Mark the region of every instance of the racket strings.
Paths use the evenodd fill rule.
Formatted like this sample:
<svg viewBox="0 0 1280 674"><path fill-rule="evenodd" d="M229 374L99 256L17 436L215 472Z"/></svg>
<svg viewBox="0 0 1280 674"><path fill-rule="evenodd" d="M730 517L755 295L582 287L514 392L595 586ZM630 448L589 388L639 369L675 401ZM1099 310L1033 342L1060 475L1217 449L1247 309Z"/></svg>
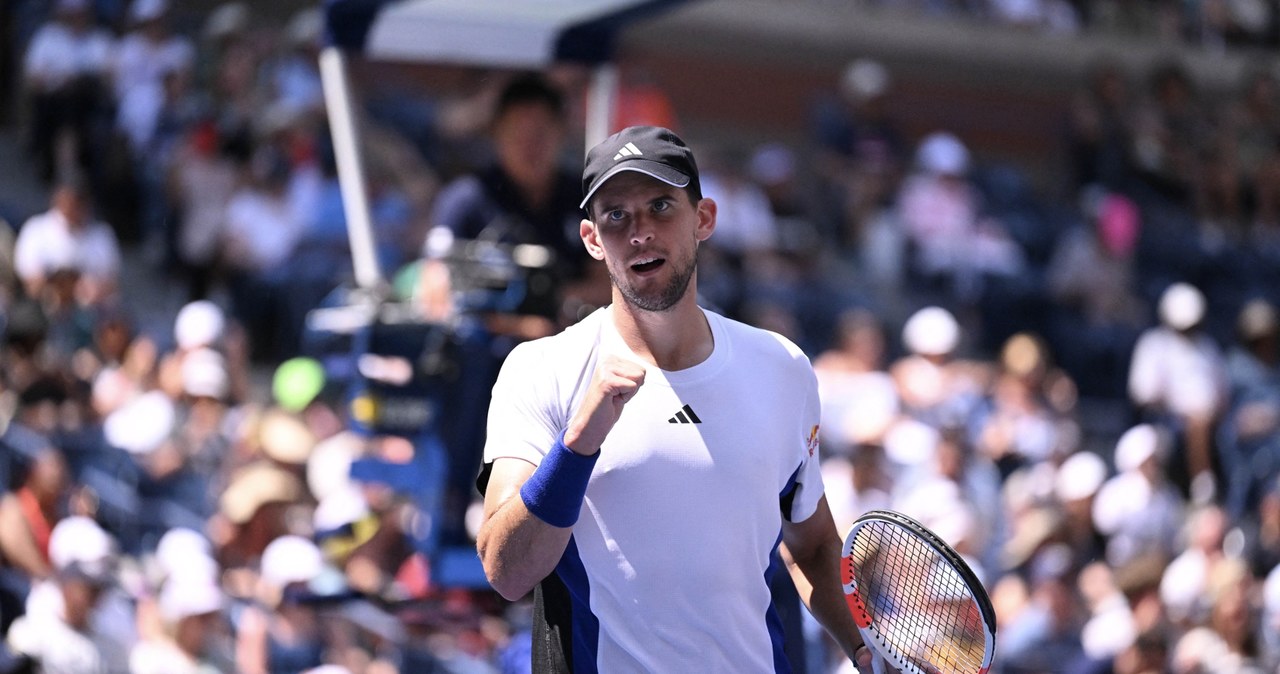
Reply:
<svg viewBox="0 0 1280 674"><path fill-rule="evenodd" d="M872 627L904 657L932 664L940 672L979 672L984 664L985 638L980 612L963 577L925 541L901 528L887 523L870 522L857 534L852 551L858 585L872 619Z"/></svg>

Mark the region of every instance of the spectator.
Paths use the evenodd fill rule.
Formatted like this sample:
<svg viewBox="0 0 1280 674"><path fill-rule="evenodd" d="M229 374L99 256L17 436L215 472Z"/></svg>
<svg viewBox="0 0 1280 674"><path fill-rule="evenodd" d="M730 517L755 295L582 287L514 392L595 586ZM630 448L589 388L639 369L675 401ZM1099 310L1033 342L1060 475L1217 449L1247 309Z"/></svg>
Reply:
<svg viewBox="0 0 1280 674"><path fill-rule="evenodd" d="M1189 206L1196 165L1195 158L1203 140L1209 138L1205 115L1195 89L1195 84L1185 67L1180 62L1171 61L1158 64L1148 73L1146 98L1136 109L1133 143L1133 154L1138 175L1145 184L1170 201Z"/></svg>
<svg viewBox="0 0 1280 674"><path fill-rule="evenodd" d="M704 193L717 201L719 233L724 238L712 246L729 256L738 267L745 267L747 271L757 262L756 258L765 257L777 251L779 244L779 234L772 206L765 192L747 173L747 158L739 153L728 149L708 154L707 166L700 177Z"/></svg>
<svg viewBox="0 0 1280 674"><path fill-rule="evenodd" d="M54 5L54 18L39 29L30 42L26 55L24 75L30 98L31 144L38 175L47 183L92 170L92 158L104 140L100 128L110 104L107 76L115 47L113 37L94 25L90 0L58 0Z"/></svg>
<svg viewBox="0 0 1280 674"><path fill-rule="evenodd" d="M1168 438L1154 426L1143 424L1131 428L1122 435L1115 448L1116 475L1103 484L1093 503L1093 518L1098 530L1107 538L1106 560L1116 568L1148 555L1167 561L1172 555L1183 518L1184 501L1164 476L1163 464L1167 459Z"/></svg>
<svg viewBox="0 0 1280 674"><path fill-rule="evenodd" d="M318 66L319 49L322 45L325 16L319 7L310 7L298 11L290 20L283 30L286 52L270 69L271 82L275 97L273 104L281 105L298 112L309 113L319 111L323 108L323 94Z"/></svg>
<svg viewBox="0 0 1280 674"><path fill-rule="evenodd" d="M1280 365L1280 321L1272 304L1265 299L1257 298L1246 303L1239 312L1236 327L1237 339L1228 350L1225 367L1229 391L1229 408L1218 429L1217 438L1218 455L1223 471L1226 505L1234 518L1255 512L1260 496L1280 467Z"/></svg>
<svg viewBox="0 0 1280 674"><path fill-rule="evenodd" d="M270 363L283 360L297 345L289 342L284 333L286 266L303 231L303 224L289 197L291 169L286 158L274 148L263 148L254 154L248 182L235 192L226 206L226 224L220 257L224 263L234 318L247 329L253 361Z"/></svg>
<svg viewBox="0 0 1280 674"><path fill-rule="evenodd" d="M1229 524L1226 513L1218 506L1205 506L1191 512L1186 520L1182 537L1186 546L1166 567L1160 586L1161 598L1171 620L1176 626L1184 628L1204 622L1209 617L1213 581L1223 573L1225 567L1238 564L1239 560L1228 554L1223 547Z"/></svg>
<svg viewBox="0 0 1280 674"><path fill-rule="evenodd" d="M1062 455L1070 435L1064 428L1064 418L1075 405L1076 393L1074 383L1063 373L1052 366L1046 346L1038 337L1027 333L1018 333L1007 340L1001 352L999 371L986 398L975 412L971 424L975 429L980 453L1000 466L1002 474L1007 475L1022 464L1056 459Z"/></svg>
<svg viewBox="0 0 1280 674"><path fill-rule="evenodd" d="M896 191L905 163L907 144L897 121L891 113L892 77L887 67L874 59L858 58L847 64L841 75L836 96L818 102L813 109L812 130L817 148L816 162L817 176L828 201L829 218L836 224L826 235L846 249L860 249L866 245L873 216L888 205Z"/></svg>
<svg viewBox="0 0 1280 674"><path fill-rule="evenodd" d="M1219 479L1214 475L1212 440L1213 426L1221 414L1226 401L1226 373L1220 350L1215 341L1202 330L1206 309L1206 300L1201 292L1190 284L1176 283L1167 288L1161 296L1159 304L1160 325L1143 332L1135 347L1129 372L1129 398L1143 417L1176 434L1178 455L1168 469L1180 489L1200 500L1208 500L1215 492Z"/></svg>
<svg viewBox="0 0 1280 674"><path fill-rule="evenodd" d="M1088 450L1079 450L1062 461L1054 475L1054 496L1061 510L1061 518L1055 538L1068 544L1074 553L1077 566L1083 569L1088 561L1105 559L1105 541L1095 525L1092 512L1097 494L1108 476L1106 463L1095 453Z"/></svg>
<svg viewBox="0 0 1280 674"><path fill-rule="evenodd" d="M55 528L50 537L50 555L55 572L51 579L34 588L27 602L26 614L11 624L7 639L12 650L34 658L46 672L104 672L111 674L127 672L127 654L136 638L132 613L128 603L111 589L117 557L113 539L92 520L82 516L63 519Z"/></svg>
<svg viewBox="0 0 1280 674"><path fill-rule="evenodd" d="M1032 562L1029 597L1025 607L1009 620L1008 624L997 633L1001 641L997 644L997 651L1003 651L1003 671L1010 674L1053 671L1081 657L1084 653L1079 632L1084 623L1085 613L1068 581L1071 570L1068 564L1071 553L1060 546L1050 546L1041 551Z"/></svg>
<svg viewBox="0 0 1280 674"><path fill-rule="evenodd" d="M821 353L813 360L822 402L823 434L823 450L840 456L859 444L881 444L886 431L899 414L899 402L894 380L885 370L886 349L883 328L875 314L866 310L854 309L841 313L834 345Z"/></svg>
<svg viewBox="0 0 1280 674"><path fill-rule="evenodd" d="M74 293L77 303L83 306L95 306L111 300L116 292L120 267L120 253L115 234L108 225L92 218L90 196L82 182L65 182L54 191L50 210L27 220L20 229L15 246L15 268L27 294L32 297L41 297L51 281L60 272L71 270L75 275Z"/></svg>
<svg viewBox="0 0 1280 674"><path fill-rule="evenodd" d="M1174 647L1171 662L1171 671L1175 674L1188 674L1201 671L1228 671L1243 674L1261 674L1254 611L1250 605L1251 579L1240 562L1225 564L1215 573L1208 590L1211 606L1208 618L1181 636Z"/></svg>
<svg viewBox="0 0 1280 674"><path fill-rule="evenodd" d="M988 375L980 365L956 357L961 339L961 328L952 313L940 307L933 306L918 310L903 324L902 339L908 353L891 364L889 371L894 380L903 410L907 415L937 427L949 426L963 423L981 399Z"/></svg>
<svg viewBox="0 0 1280 674"><path fill-rule="evenodd" d="M306 603L307 583L318 578L324 569L322 555L313 542L300 536L287 535L274 540L263 550L259 586L254 605L247 607L241 615L236 635L236 670L245 674L265 674L283 671L305 671L325 664L326 645L319 618L314 608Z"/></svg>
<svg viewBox="0 0 1280 674"><path fill-rule="evenodd" d="M1079 382L1084 394L1117 397L1124 394L1124 374L1131 353L1142 327L1147 324L1145 303L1137 295L1137 261L1135 255L1142 223L1137 205L1125 196L1097 187L1086 189L1082 200L1087 222L1062 234L1055 245L1046 273L1052 305L1048 336L1051 345L1063 364Z"/></svg>
<svg viewBox="0 0 1280 674"><path fill-rule="evenodd" d="M130 30L121 40L115 59L113 77L116 102L122 101L135 87L149 84L158 85L166 72L190 72L194 62L194 47L187 38L175 34L170 30L168 0L132 0L128 14Z"/></svg>
<svg viewBox="0 0 1280 674"><path fill-rule="evenodd" d="M0 551L6 567L3 572L7 579L25 585L49 578L53 570L49 556L50 537L54 527L63 515L62 508L70 488L70 478L65 460L59 451L48 446L33 457L18 488L11 493L5 493L0 502Z"/></svg>
<svg viewBox="0 0 1280 674"><path fill-rule="evenodd" d="M1001 223L983 214L980 195L968 176L970 168L970 151L953 133L935 132L922 140L917 149L915 170L904 182L898 197L898 210L910 248L912 269L926 288L942 288L962 301L972 302L980 296L983 280L987 275L1008 276L1021 272L1024 265L1023 253Z"/></svg>
<svg viewBox="0 0 1280 674"><path fill-rule="evenodd" d="M1067 142L1073 180L1071 188L1081 189L1091 185L1099 185L1110 190L1122 189L1128 182L1132 173L1133 129L1133 113L1128 81L1119 63L1111 61L1103 61L1090 66L1085 88L1074 97L1070 113Z"/></svg>
<svg viewBox="0 0 1280 674"><path fill-rule="evenodd" d="M202 674L232 671L232 662L221 649L226 643L225 625L223 615L225 600L222 592L211 580L179 579L167 583L159 595L158 603L163 631L140 641L130 653L130 674Z"/></svg>
<svg viewBox="0 0 1280 674"><path fill-rule="evenodd" d="M169 173L169 197L180 216L177 224L175 253L178 266L188 280L188 298L192 300L207 299L213 285L218 254L218 245L226 225L226 205L235 190L238 177L235 165L226 154L225 143L212 119L196 125L186 137L184 144L178 148Z"/></svg>

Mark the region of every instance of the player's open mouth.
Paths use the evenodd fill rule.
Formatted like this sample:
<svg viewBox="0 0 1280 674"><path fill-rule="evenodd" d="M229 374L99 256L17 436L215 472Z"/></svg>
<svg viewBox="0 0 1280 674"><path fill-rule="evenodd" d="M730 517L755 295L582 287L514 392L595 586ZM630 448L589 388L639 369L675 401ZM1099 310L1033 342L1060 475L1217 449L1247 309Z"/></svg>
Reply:
<svg viewBox="0 0 1280 674"><path fill-rule="evenodd" d="M635 271L642 273L652 271L657 269L665 263L665 260L661 258L655 258L653 259L645 260L632 264L631 268Z"/></svg>

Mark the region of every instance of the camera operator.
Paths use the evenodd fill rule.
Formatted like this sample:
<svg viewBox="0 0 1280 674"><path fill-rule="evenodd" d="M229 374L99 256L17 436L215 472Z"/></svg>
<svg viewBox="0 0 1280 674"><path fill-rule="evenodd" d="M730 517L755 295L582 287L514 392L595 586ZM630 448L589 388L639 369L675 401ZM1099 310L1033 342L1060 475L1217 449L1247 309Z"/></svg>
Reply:
<svg viewBox="0 0 1280 674"><path fill-rule="evenodd" d="M457 352L462 374L447 399L458 409L444 415L448 427L441 430L450 453L450 478L445 507L455 514L470 503L483 443L484 416L489 392L505 355L517 342L552 334L584 313L575 308L608 303L609 279L589 261L579 237L581 185L577 175L562 163L566 147L567 127L564 94L539 74L519 74L507 83L499 95L489 129L493 153L490 163L475 173L456 178L442 189L434 206L417 293L428 319L460 323ZM509 281L516 292L503 292L502 284ZM533 260L522 259L518 252L533 253Z"/></svg>

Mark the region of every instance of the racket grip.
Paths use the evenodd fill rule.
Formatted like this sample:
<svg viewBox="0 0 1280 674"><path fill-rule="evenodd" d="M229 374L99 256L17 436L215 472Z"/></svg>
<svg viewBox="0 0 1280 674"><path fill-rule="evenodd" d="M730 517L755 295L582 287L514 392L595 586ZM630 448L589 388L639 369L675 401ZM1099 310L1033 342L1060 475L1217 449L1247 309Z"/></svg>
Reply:
<svg viewBox="0 0 1280 674"><path fill-rule="evenodd" d="M872 652L872 668L873 674L885 674L885 660L873 647Z"/></svg>

